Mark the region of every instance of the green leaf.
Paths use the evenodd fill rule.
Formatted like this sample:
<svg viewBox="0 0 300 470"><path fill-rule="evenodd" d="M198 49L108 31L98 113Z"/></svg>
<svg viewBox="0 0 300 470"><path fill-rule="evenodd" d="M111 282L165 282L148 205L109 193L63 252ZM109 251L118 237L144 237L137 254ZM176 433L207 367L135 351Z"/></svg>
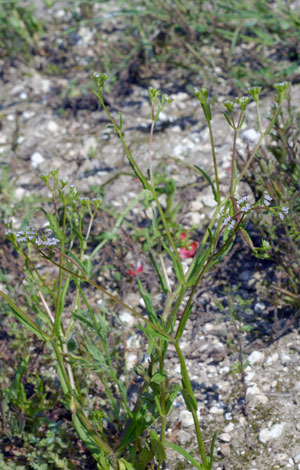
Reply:
<svg viewBox="0 0 300 470"><path fill-rule="evenodd" d="M172 443L167 441L165 441L165 445L170 448L176 451L184 457L193 465L198 469L201 470L205 470L205 469L202 464L197 462L194 457L191 456L187 451L177 444Z"/></svg>
<svg viewBox="0 0 300 470"><path fill-rule="evenodd" d="M166 460L166 455L165 450L160 441L157 434L154 430L150 430L150 440L153 451L159 463L164 462L162 461Z"/></svg>
<svg viewBox="0 0 300 470"><path fill-rule="evenodd" d="M210 459L209 466L209 470L212 470L213 466L214 456L214 449L217 436L217 431L216 431L213 436L211 444L210 453Z"/></svg>
<svg viewBox="0 0 300 470"><path fill-rule="evenodd" d="M213 182L207 173L202 169L196 165L193 166L204 176L204 178L207 180L211 187L214 197L215 201L218 203L217 191L216 190Z"/></svg>
<svg viewBox="0 0 300 470"><path fill-rule="evenodd" d="M185 282L184 275L181 274L181 271L176 258L174 254L164 242L162 242L163 247L167 253L168 253L171 258L174 269L178 282L182 285L184 285Z"/></svg>
<svg viewBox="0 0 300 470"><path fill-rule="evenodd" d="M146 312L147 312L149 320L153 323L159 326L161 326L155 310L152 303L152 298L150 294L145 290L139 278L137 280L139 290L142 297L145 303Z"/></svg>
<svg viewBox="0 0 300 470"><path fill-rule="evenodd" d="M176 335L176 339L179 340L181 337L185 329L186 324L188 320L192 310L192 306L194 306L191 304L188 309L181 324L180 323L180 328L178 330Z"/></svg>
<svg viewBox="0 0 300 470"><path fill-rule="evenodd" d="M155 269L158 276L161 288L164 293L167 294L169 293L168 285L167 284L164 276L161 272L157 262L156 261L154 257L150 248L150 244L148 241L147 245L148 253L151 261ZM147 234L147 239L148 237L148 232Z"/></svg>
<svg viewBox="0 0 300 470"><path fill-rule="evenodd" d="M170 412L172 405L180 390L180 384L177 384L173 389L170 394L170 395L167 400L166 405L166 414L168 414Z"/></svg>
<svg viewBox="0 0 300 470"><path fill-rule="evenodd" d="M75 351L77 347L77 343L75 339L74 338L70 338L68 342L67 343L67 348L70 353L74 352Z"/></svg>
<svg viewBox="0 0 300 470"><path fill-rule="evenodd" d="M149 463L153 460L154 454L154 453L150 451L147 447L144 447L140 453L139 453L137 466L136 467L137 470L145 470L145 469Z"/></svg>
<svg viewBox="0 0 300 470"><path fill-rule="evenodd" d="M42 340L47 341L51 339L51 337L46 333L41 330L23 311L23 310L18 307L10 297L0 290L0 294L9 304L15 315L22 324L23 324L31 331Z"/></svg>
<svg viewBox="0 0 300 470"><path fill-rule="evenodd" d="M197 402L194 396L189 393L186 389L182 389L182 395L185 402L187 408L189 412L196 411L197 411Z"/></svg>
<svg viewBox="0 0 300 470"><path fill-rule="evenodd" d="M233 128L232 122L231 121L228 116L226 112L222 113L224 114L224 116L231 128Z"/></svg>
<svg viewBox="0 0 300 470"><path fill-rule="evenodd" d="M86 267L81 261L76 254L71 251L69 254L70 257L74 259L74 260L80 269L81 268L82 273L88 276L88 272Z"/></svg>
<svg viewBox="0 0 300 470"><path fill-rule="evenodd" d="M157 372L157 374L156 372L152 378L151 377L151 382L158 384L159 384L165 381L166 379L166 375L164 374L159 373L161 372Z"/></svg>

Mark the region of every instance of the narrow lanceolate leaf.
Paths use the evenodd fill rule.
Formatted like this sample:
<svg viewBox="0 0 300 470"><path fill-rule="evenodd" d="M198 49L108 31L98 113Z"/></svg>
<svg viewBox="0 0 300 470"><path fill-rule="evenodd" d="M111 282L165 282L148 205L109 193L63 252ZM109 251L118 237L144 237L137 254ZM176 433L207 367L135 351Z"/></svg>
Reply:
<svg viewBox="0 0 300 470"><path fill-rule="evenodd" d="M187 408L189 412L196 411L197 411L197 403L195 397L190 394L186 389L182 389L182 395L185 402Z"/></svg>
<svg viewBox="0 0 300 470"><path fill-rule="evenodd" d="M202 169L196 165L193 166L204 176L204 178L207 180L211 187L214 197L215 201L218 203L217 191L216 190L213 182L207 173Z"/></svg>
<svg viewBox="0 0 300 470"><path fill-rule="evenodd" d="M184 457L193 465L198 469L201 470L205 470L202 464L197 462L194 457L193 457L184 449L180 446L176 444L166 441L165 442L166 447L168 447L176 451Z"/></svg>
<svg viewBox="0 0 300 470"><path fill-rule="evenodd" d="M155 269L159 279L160 285L162 289L162 290L166 295L169 291L170 293L169 288L164 277L164 276L160 270L159 266L154 257L151 250L149 248L149 244L148 247L148 253L151 261Z"/></svg>
<svg viewBox="0 0 300 470"><path fill-rule="evenodd" d="M155 455L157 459L160 463L166 460L166 455L165 450L160 441L158 437L158 436L154 430L151 430L150 433L150 438L151 446Z"/></svg>
<svg viewBox="0 0 300 470"><path fill-rule="evenodd" d="M14 303L12 299L3 292L0 289L0 295L7 301L14 313L17 318L31 331L42 340L47 341L51 339L51 338L48 334L44 332L29 318L27 314Z"/></svg>
<svg viewBox="0 0 300 470"><path fill-rule="evenodd" d="M175 255L174 254L164 242L162 242L163 247L167 253L168 253L171 258L173 265L176 277L178 281L181 285L184 285L185 281L184 277L181 273L182 268L179 265Z"/></svg>

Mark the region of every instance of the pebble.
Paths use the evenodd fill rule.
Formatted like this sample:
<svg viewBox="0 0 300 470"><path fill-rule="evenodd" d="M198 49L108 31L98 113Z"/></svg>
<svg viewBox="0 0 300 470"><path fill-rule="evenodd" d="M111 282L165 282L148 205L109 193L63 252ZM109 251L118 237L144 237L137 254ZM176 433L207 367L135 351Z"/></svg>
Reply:
<svg viewBox="0 0 300 470"><path fill-rule="evenodd" d="M222 434L218 435L218 438L222 441L226 443L230 442L232 438L232 436L228 433L220 433Z"/></svg>
<svg viewBox="0 0 300 470"><path fill-rule="evenodd" d="M229 457L230 453L230 446L227 444L222 444L219 449L221 453L224 457Z"/></svg>
<svg viewBox="0 0 300 470"><path fill-rule="evenodd" d="M129 312L127 311L123 311L119 316L120 320L125 323L127 323L128 326L133 326L135 323L135 319L133 315Z"/></svg>
<svg viewBox="0 0 300 470"><path fill-rule="evenodd" d="M31 160L31 164L34 168L38 168L40 164L44 162L45 160L41 153L37 152L36 152L32 154L30 158Z"/></svg>
<svg viewBox="0 0 300 470"><path fill-rule="evenodd" d="M214 407L210 408L209 412L212 414L216 414L220 415L224 413L224 408L219 404L216 406L212 406Z"/></svg>
<svg viewBox="0 0 300 470"><path fill-rule="evenodd" d="M265 310L266 306L263 302L257 302L254 307L254 311L257 313L259 313Z"/></svg>
<svg viewBox="0 0 300 470"><path fill-rule="evenodd" d="M22 200L24 198L26 191L24 188L20 187L18 187L17 189L16 187L15 194L14 192L16 198L19 200Z"/></svg>
<svg viewBox="0 0 300 470"><path fill-rule="evenodd" d="M56 122L51 120L51 121L48 122L47 127L49 131L53 133L57 133L58 129L58 126Z"/></svg>
<svg viewBox="0 0 300 470"><path fill-rule="evenodd" d="M282 353L281 356L281 362L283 366L284 364L284 366L289 364L291 362L291 358L288 354Z"/></svg>
<svg viewBox="0 0 300 470"><path fill-rule="evenodd" d="M263 353L259 351L253 351L248 357L248 362L252 365L259 363L262 363L264 361L264 357L265 357L264 353Z"/></svg>
<svg viewBox="0 0 300 470"><path fill-rule="evenodd" d="M181 422L183 427L189 427L193 425L194 423L192 414L188 411L186 410L184 410L180 412L179 418Z"/></svg>
<svg viewBox="0 0 300 470"><path fill-rule="evenodd" d="M260 134L254 129L248 129L242 132L242 138L249 141L250 142L254 142L258 140L260 136Z"/></svg>
<svg viewBox="0 0 300 470"><path fill-rule="evenodd" d="M212 208L214 208L217 204L213 196L209 194L208 195L204 195L201 199L202 203L206 206Z"/></svg>
<svg viewBox="0 0 300 470"><path fill-rule="evenodd" d="M35 116L35 112L34 112L30 110L26 111L23 112L23 117L25 120L29 120L31 118Z"/></svg>
<svg viewBox="0 0 300 470"><path fill-rule="evenodd" d="M137 363L138 359L136 354L132 353L128 353L127 355L126 353L126 361L127 367L129 370L133 368Z"/></svg>
<svg viewBox="0 0 300 470"><path fill-rule="evenodd" d="M282 434L286 425L285 421L274 425L269 429L268 428L264 428L259 432L259 436L258 437L260 442L265 443L274 439L275 439L279 438Z"/></svg>
<svg viewBox="0 0 300 470"><path fill-rule="evenodd" d="M25 100L29 97L28 96L26 92L22 92L19 96L19 97L21 100Z"/></svg>
<svg viewBox="0 0 300 470"><path fill-rule="evenodd" d="M271 356L270 355L267 359L265 363L267 365L272 365L272 364L277 362L279 358L279 354L276 352L277 353L273 353Z"/></svg>

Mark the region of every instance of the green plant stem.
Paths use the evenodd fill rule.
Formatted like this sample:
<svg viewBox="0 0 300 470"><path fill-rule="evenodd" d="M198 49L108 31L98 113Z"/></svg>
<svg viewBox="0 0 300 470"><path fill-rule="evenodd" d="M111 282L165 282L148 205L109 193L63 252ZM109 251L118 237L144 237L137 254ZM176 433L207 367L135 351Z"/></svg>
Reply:
<svg viewBox="0 0 300 470"><path fill-rule="evenodd" d="M274 115L269 125L264 133L262 133L258 141L249 158L245 166L237 180L237 184L240 182L248 169L252 162L252 161L260 147L265 136L268 135L273 127L276 120L279 114L281 107L281 103L279 103Z"/></svg>
<svg viewBox="0 0 300 470"><path fill-rule="evenodd" d="M230 192L230 196L233 197L234 179L234 171L236 159L236 142L237 138L238 130L237 128L234 128L233 147L232 154L231 169L231 173Z"/></svg>
<svg viewBox="0 0 300 470"><path fill-rule="evenodd" d="M63 271L60 266L62 266L64 261L63 257L64 249L64 240L62 240L60 246L61 250L59 266L59 274L57 292L56 307L55 318L55 322L53 328L53 336L56 337L59 335L60 326L61 324L62 308L61 303L62 287ZM65 234L66 222L67 214L66 205L64 205L63 222L62 226L62 230L63 234Z"/></svg>
<svg viewBox="0 0 300 470"><path fill-rule="evenodd" d="M59 371L59 376L61 381L61 385L65 396L68 399L72 413L77 416L87 432L89 437L104 451L109 454L113 454L113 451L108 444L104 442L94 429L82 410L81 406L74 396L74 390L71 384L66 370L64 365L63 356L60 351L59 347L57 345L54 339L51 343L57 360Z"/></svg>
<svg viewBox="0 0 300 470"><path fill-rule="evenodd" d="M208 470L209 468L205 449L199 422L196 409L192 411L195 428L199 450L204 468L204 470ZM184 383L187 391L190 396L194 397L193 391L187 370L184 358L177 341L175 341L174 344L180 363L181 367L181 372Z"/></svg>
<svg viewBox="0 0 300 470"><path fill-rule="evenodd" d="M216 158L215 147L214 142L212 129L211 122L208 118L207 121L207 122L209 130L210 139L212 151L213 160L215 177L216 186L217 198L218 199L217 202L220 203L220 193L219 182L217 165Z"/></svg>
<svg viewBox="0 0 300 470"><path fill-rule="evenodd" d="M148 189L151 193L155 201L157 207L159 211L166 234L171 245L178 264L178 268L182 277L184 277L183 272L181 261L174 241L169 229L163 210L158 200L156 192L154 188L147 180L143 174L135 160L132 155L125 141L121 130L112 116L108 110L104 102L101 94L101 90L98 91L100 92L96 94L104 110L111 121L121 141L126 153L128 160L137 176L142 183L145 189Z"/></svg>
<svg viewBox="0 0 300 470"><path fill-rule="evenodd" d="M161 383L160 388L160 396L161 418L161 433L160 438L163 448L165 448L165 444L166 424L166 410L165 405L166 399L166 395L165 380ZM163 376L164 372L164 356L163 349L164 345L162 340L160 340L159 360L160 364L160 372Z"/></svg>

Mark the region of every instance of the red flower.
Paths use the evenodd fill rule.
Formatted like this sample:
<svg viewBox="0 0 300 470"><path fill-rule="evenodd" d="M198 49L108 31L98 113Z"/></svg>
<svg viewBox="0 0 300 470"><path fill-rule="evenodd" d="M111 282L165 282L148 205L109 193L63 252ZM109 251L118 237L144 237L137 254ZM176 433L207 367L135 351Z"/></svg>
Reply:
<svg viewBox="0 0 300 470"><path fill-rule="evenodd" d="M197 251L199 244L198 242L193 241L187 246L189 247L183 247L178 250L180 255L183 259L191 258L194 257Z"/></svg>
<svg viewBox="0 0 300 470"><path fill-rule="evenodd" d="M186 231L185 233L184 231L180 233L179 238L181 240L183 240L187 238L187 236Z"/></svg>
<svg viewBox="0 0 300 470"><path fill-rule="evenodd" d="M143 272L144 268L142 264L133 265L135 264L132 265L134 269L129 269L128 273L130 277L134 277L134 276Z"/></svg>

